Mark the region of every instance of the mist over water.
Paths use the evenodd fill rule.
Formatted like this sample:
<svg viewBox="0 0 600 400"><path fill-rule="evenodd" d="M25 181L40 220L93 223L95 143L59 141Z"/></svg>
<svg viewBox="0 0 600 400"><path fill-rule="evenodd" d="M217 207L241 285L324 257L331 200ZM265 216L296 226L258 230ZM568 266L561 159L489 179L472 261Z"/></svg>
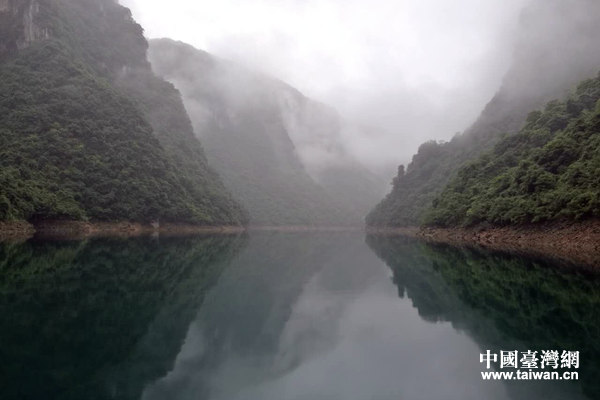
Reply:
<svg viewBox="0 0 600 400"><path fill-rule="evenodd" d="M597 250L600 206L600 51L600 0L395 0L224 0L220 1L66 0L0 1L0 399L107 400L591 400L600 399L600 271L524 254L553 246L557 254ZM579 380L534 381L485 381L481 371L502 371L502 365L484 366L480 353L579 351L581 364L555 372L577 372ZM515 239L523 254L435 244L396 233L417 226L428 239L458 232L467 240L509 245ZM573 85L594 75L570 95Z"/></svg>

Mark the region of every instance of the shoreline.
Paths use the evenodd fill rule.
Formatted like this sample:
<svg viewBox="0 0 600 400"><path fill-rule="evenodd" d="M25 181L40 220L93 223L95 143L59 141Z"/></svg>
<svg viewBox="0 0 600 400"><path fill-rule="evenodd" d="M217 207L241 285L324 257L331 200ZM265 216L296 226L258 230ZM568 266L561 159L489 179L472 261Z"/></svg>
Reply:
<svg viewBox="0 0 600 400"><path fill-rule="evenodd" d="M247 227L247 231L264 232L326 232L364 232L364 227L360 226L325 226L293 225L270 226L266 225L263 226L259 225L251 225Z"/></svg>
<svg viewBox="0 0 600 400"><path fill-rule="evenodd" d="M378 235L399 235L412 237L432 243L441 243L455 246L480 247L491 250L553 259L579 265L600 269L600 218L579 222L560 222L507 227L435 228L428 227L366 228L359 227L313 226L206 226L183 224L163 224L159 226L148 224L125 222L46 221L35 225L24 221L0 222L0 241L22 241L34 238L54 240L79 240L97 237L126 237L160 235L165 236L180 236L199 234L237 234L248 232L360 232Z"/></svg>
<svg viewBox="0 0 600 400"><path fill-rule="evenodd" d="M126 221L108 222L62 221L45 221L35 224L24 221L17 221L5 222L0 221L0 241L23 241L34 238L53 240L79 240L97 237L128 237L158 235L163 236L180 236L199 234L238 234L246 232L284 232L291 233L314 232L364 232L364 228L360 226L294 226L290 225L274 226L202 226L198 225L166 223L159 226Z"/></svg>
<svg viewBox="0 0 600 400"><path fill-rule="evenodd" d="M427 242L447 244L455 246L480 247L491 250L553 259L600 270L600 220L594 219L580 222L558 222L509 227L438 228L427 227L419 228L418 227L367 229L370 234L385 234L410 236L421 239Z"/></svg>
<svg viewBox="0 0 600 400"><path fill-rule="evenodd" d="M98 237L129 237L159 235L170 236L200 234L238 234L246 231L247 227L239 226L206 226L183 224L163 224L159 226L125 221L115 222L55 221L45 221L34 225L25 221L15 221L13 222L0 222L0 241L24 241L32 238L49 239L79 240Z"/></svg>
<svg viewBox="0 0 600 400"><path fill-rule="evenodd" d="M35 234L35 229L33 225L25 221L14 221L8 222L4 221L0 221L0 241L7 240L27 240Z"/></svg>

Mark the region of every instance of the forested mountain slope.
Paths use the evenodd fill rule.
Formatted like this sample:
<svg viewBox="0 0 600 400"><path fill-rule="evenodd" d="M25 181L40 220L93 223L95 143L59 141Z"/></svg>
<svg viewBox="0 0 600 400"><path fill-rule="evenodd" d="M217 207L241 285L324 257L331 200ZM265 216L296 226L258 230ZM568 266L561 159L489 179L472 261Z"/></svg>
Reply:
<svg viewBox="0 0 600 400"><path fill-rule="evenodd" d="M207 164L201 145L195 137L178 92L172 85L154 76L146 57L147 44L140 26L133 21L130 11L111 0L4 0L0 5L0 220L35 220L49 219L163 221L214 225L244 223L245 214Z"/></svg>
<svg viewBox="0 0 600 400"><path fill-rule="evenodd" d="M251 223L261 225L298 225L357 224L380 197L385 185L345 151L341 138L342 121L335 111L320 103L311 100L284 83L220 59L183 43L163 39L151 41L149 55L153 68L157 74L172 82L182 92L185 104L195 129L206 149L208 160L223 178L227 186L250 212Z"/></svg>
<svg viewBox="0 0 600 400"><path fill-rule="evenodd" d="M515 134L522 128L529 112L541 107L550 100L563 97L580 81L594 76L600 66L600 53L597 48L600 35L600 2L593 0L536 0L522 13L512 65L504 79L501 88L485 108L477 121L465 132L444 143L433 141L423 144L406 169L400 168L391 192L367 217L367 226L409 226L422 224L425 211L431 206L433 200L453 177L462 165L489 150L506 134Z"/></svg>
<svg viewBox="0 0 600 400"><path fill-rule="evenodd" d="M600 75L596 78L582 82L574 93L565 102L553 101L547 104L543 111L532 112L520 133L503 139L489 152L462 167L441 194L433 202L433 206L426 214L425 222L430 225L445 226L470 225L485 222L496 224L518 224L563 219L574 220L592 217L600 217Z"/></svg>

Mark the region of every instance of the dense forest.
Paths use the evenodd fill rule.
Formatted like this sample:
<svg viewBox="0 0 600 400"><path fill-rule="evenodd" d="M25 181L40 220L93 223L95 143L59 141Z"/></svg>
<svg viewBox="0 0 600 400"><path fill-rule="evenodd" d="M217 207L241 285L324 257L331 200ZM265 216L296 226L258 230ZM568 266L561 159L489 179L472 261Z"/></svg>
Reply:
<svg viewBox="0 0 600 400"><path fill-rule="evenodd" d="M227 186L249 211L252 225L337 225L360 224L363 217L383 194L384 184L357 161L344 149L342 137L342 120L333 109L307 98L295 89L280 81L244 68L183 43L165 39L150 41L149 58L156 73L173 83L181 92L193 125L205 148L210 165L215 168Z"/></svg>
<svg viewBox="0 0 600 400"><path fill-rule="evenodd" d="M428 222L442 223L428 211L435 200L463 166L492 149L504 136L518 133L528 121L528 114L554 99L566 97L569 91L584 79L593 77L600 68L600 54L597 50L597 39L600 35L600 25L596 24L600 16L600 3L590 0L577 0L578 7L565 0L537 1L527 7L521 17L518 38L511 67L505 76L501 88L487 105L478 119L466 132L456 135L448 142L430 141L422 145L407 167L401 166L392 184L392 191L366 217L367 226L413 226ZM553 40L548 40L548 31L553 31ZM549 18L549 15L561 15L561 19ZM522 222L528 218L516 218ZM586 173L595 173L591 169Z"/></svg>
<svg viewBox="0 0 600 400"><path fill-rule="evenodd" d="M485 222L496 224L519 224L561 219L573 220L600 216L600 74L597 78L585 81L579 85L575 93L564 102L552 101L541 111L531 112L526 124L519 134L506 137L497 144L493 150L462 167L441 194L433 202L433 207L426 213L425 224L443 226L470 225Z"/></svg>
<svg viewBox="0 0 600 400"><path fill-rule="evenodd" d="M241 207L234 201L217 176L208 166L202 147L194 134L179 94L172 85L154 76L146 59L147 44L140 26L133 21L129 10L110 0L54 0L42 1L8 1L8 6L1 10L0 55L0 220L27 220L33 222L44 219L115 220L188 222L207 225L244 223L247 218Z"/></svg>
<svg viewBox="0 0 600 400"><path fill-rule="evenodd" d="M380 198L382 183L346 150L343 142L345 123L333 109L310 99L283 82L220 59L184 44L166 40L153 40L147 60L148 43L129 10L110 0L9 0L0 7L0 221L80 220L95 221L181 222L208 225L355 225ZM399 167L390 192L366 217L367 226L517 224L561 219L576 220L600 215L598 168L598 78L589 79L572 89L581 79L593 77L600 65L596 39L600 34L600 3L590 0L576 0L581 7L570 7L566 0L533 1L521 18L512 65L497 92L474 125L448 142L429 141L421 145L409 165ZM552 28L557 39L549 42L543 34ZM549 19L547 15L563 15L561 22Z"/></svg>

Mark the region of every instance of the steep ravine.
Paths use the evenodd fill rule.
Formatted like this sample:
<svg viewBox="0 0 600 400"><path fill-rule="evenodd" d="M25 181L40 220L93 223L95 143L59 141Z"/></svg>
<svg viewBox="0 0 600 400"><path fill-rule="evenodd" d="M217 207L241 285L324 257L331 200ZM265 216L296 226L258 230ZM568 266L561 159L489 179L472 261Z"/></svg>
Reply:
<svg viewBox="0 0 600 400"><path fill-rule="evenodd" d="M343 122L334 110L325 105L307 98L294 88L280 81L219 58L180 42L165 39L151 40L149 55L154 71L174 84L183 93L183 99L197 134L205 147L208 160L223 178L226 185L250 212L250 223L256 225L320 225L362 225L362 218L376 202L385 185L380 178L371 173L344 148L342 134Z"/></svg>

